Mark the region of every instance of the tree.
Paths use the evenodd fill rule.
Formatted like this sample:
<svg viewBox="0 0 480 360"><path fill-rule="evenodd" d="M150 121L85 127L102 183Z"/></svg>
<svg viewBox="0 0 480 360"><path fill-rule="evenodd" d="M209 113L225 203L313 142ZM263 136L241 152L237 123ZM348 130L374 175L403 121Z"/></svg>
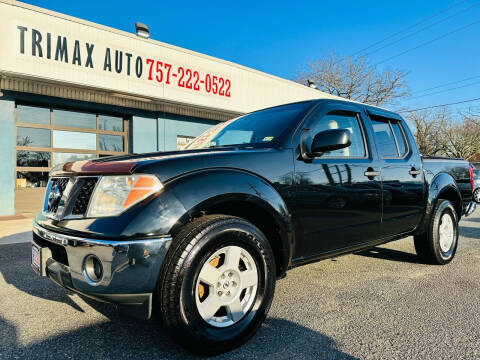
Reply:
<svg viewBox="0 0 480 360"><path fill-rule="evenodd" d="M452 123L450 112L445 108L435 111L414 112L407 115L407 121L411 124L419 150L422 155L444 155L446 143L443 131L444 132L448 125Z"/></svg>
<svg viewBox="0 0 480 360"><path fill-rule="evenodd" d="M444 154L451 157L463 158L468 160L472 158L480 152L480 123L474 118L468 117L464 117L459 123L451 123L444 131L445 143Z"/></svg>
<svg viewBox="0 0 480 360"><path fill-rule="evenodd" d="M470 159L480 152L480 122L477 116L470 113L466 114L459 113L454 115L445 108L438 110L433 110L421 112L415 112L408 115L407 118L413 128L414 134L419 150L422 155L440 155L459 158Z"/></svg>
<svg viewBox="0 0 480 360"><path fill-rule="evenodd" d="M375 65L371 65L367 59L363 56L353 57L341 57L333 53L331 53L309 63L301 70L297 74L295 80L300 83L306 84L308 80L313 81L319 90L323 91L330 94L372 105L377 105L392 103L399 99L406 97L409 92L406 77L407 73L398 69L393 70L387 69L379 71Z"/></svg>

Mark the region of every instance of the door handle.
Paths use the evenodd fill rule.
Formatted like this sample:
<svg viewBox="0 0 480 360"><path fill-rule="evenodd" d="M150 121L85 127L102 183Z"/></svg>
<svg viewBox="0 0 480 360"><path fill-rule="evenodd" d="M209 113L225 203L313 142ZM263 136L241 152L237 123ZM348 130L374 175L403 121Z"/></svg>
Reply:
<svg viewBox="0 0 480 360"><path fill-rule="evenodd" d="M409 174L413 176L414 177L420 174L420 172L418 169L417 171L415 167L412 167L410 171L409 170Z"/></svg>
<svg viewBox="0 0 480 360"><path fill-rule="evenodd" d="M379 176L380 174L380 172L378 171L373 170L375 169L369 168L364 172L364 175L369 178L376 177L374 176Z"/></svg>

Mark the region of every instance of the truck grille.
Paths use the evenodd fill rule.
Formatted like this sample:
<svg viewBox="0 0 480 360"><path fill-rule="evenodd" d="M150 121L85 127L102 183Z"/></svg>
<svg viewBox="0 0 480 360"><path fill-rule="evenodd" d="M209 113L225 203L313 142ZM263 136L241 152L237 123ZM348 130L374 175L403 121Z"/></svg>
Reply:
<svg viewBox="0 0 480 360"><path fill-rule="evenodd" d="M62 197L65 190L70 179L66 178L52 178L51 181L51 186L48 186L49 192L47 199L47 202L48 212L55 213L57 212L59 204L59 201L50 201L50 200L53 196L57 196ZM54 193L58 191L58 195Z"/></svg>
<svg viewBox="0 0 480 360"><path fill-rule="evenodd" d="M99 178L93 177L88 178L82 178L77 181L79 190L74 203L72 211L72 215L85 215L91 196Z"/></svg>
<svg viewBox="0 0 480 360"><path fill-rule="evenodd" d="M92 195L99 178L95 176L90 177L54 177L50 179L45 196L43 213L47 216L59 219L74 217L76 218L85 216Z"/></svg>

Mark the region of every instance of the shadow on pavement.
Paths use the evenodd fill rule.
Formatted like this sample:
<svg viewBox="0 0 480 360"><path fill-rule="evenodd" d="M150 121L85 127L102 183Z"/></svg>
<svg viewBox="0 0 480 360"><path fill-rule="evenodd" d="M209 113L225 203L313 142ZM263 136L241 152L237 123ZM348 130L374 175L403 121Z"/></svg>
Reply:
<svg viewBox="0 0 480 360"><path fill-rule="evenodd" d="M20 339L21 335L15 325L0 316L0 358L39 358L114 359L122 358L137 359L183 359L195 357L176 344L167 331L158 320L141 321L130 318L117 311L114 306L97 302L84 298L89 305L107 317L106 321L83 327L25 345ZM256 358L263 359L310 358L325 359L356 359L337 349L335 341L326 335L290 321L278 318L267 318L264 324L253 338L245 345L229 353L214 357L216 359L247 359ZM13 244L0 246L0 272L7 282L23 292L42 298L69 304L79 312L83 311L69 297L72 293L54 284L48 279L40 278L33 274L29 264L30 244ZM4 314L10 310L2 309ZM45 324L45 326L56 326L53 324ZM74 318L68 321L76 322ZM32 309L36 304L32 303Z"/></svg>
<svg viewBox="0 0 480 360"><path fill-rule="evenodd" d="M162 327L153 321L131 321L125 318L78 329L26 345L20 344L18 331L14 325L0 317L0 333L4 339L0 344L0 358L44 358L61 359L65 358L86 359L117 359L121 358L136 359L195 359L195 356L187 352L174 342ZM260 330L248 343L233 351L212 358L215 359L294 359L357 359L336 349L335 342L325 335L289 321L276 318L268 318Z"/></svg>
<svg viewBox="0 0 480 360"><path fill-rule="evenodd" d="M0 245L8 244L21 243L25 243L25 239L31 240L32 232L31 230L28 231L22 232L4 236L0 238Z"/></svg>
<svg viewBox="0 0 480 360"><path fill-rule="evenodd" d="M471 227L463 225L460 225L459 229L460 231L460 236L467 236L465 237L480 239L480 229L477 227Z"/></svg>
<svg viewBox="0 0 480 360"><path fill-rule="evenodd" d="M470 216L466 218L462 217L461 221L476 222L480 222L480 217L478 216L473 217L473 215ZM476 205L479 207L480 207L480 204ZM477 215L476 213L473 214Z"/></svg>
<svg viewBox="0 0 480 360"><path fill-rule="evenodd" d="M30 265L31 251L31 247L30 243L23 243L19 244L0 245L0 273L4 278L6 283L14 286L18 289L31 295L49 300L56 301L68 304L78 311L83 311L70 297L73 293L65 289L61 288L48 279L37 276L33 271Z"/></svg>
<svg viewBox="0 0 480 360"><path fill-rule="evenodd" d="M374 258L394 261L412 263L420 263L416 254L409 253L401 251L385 248L379 247L375 247L370 249L356 253L357 255Z"/></svg>

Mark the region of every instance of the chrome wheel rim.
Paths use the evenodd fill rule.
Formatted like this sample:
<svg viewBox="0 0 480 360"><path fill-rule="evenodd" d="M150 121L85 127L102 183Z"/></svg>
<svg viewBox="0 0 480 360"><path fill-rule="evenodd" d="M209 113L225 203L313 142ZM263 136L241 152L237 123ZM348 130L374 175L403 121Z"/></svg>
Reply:
<svg viewBox="0 0 480 360"><path fill-rule="evenodd" d="M258 283L258 272L256 264L253 258L247 250L238 246L228 246L220 249L210 256L202 266L196 284L195 296L197 309L201 317L209 324L215 327L225 327L230 326L238 322L249 312L253 305L256 296Z"/></svg>
<svg viewBox="0 0 480 360"><path fill-rule="evenodd" d="M452 217L449 213L446 213L441 216L439 228L440 246L442 252L447 253L451 248L454 242L454 225Z"/></svg>

